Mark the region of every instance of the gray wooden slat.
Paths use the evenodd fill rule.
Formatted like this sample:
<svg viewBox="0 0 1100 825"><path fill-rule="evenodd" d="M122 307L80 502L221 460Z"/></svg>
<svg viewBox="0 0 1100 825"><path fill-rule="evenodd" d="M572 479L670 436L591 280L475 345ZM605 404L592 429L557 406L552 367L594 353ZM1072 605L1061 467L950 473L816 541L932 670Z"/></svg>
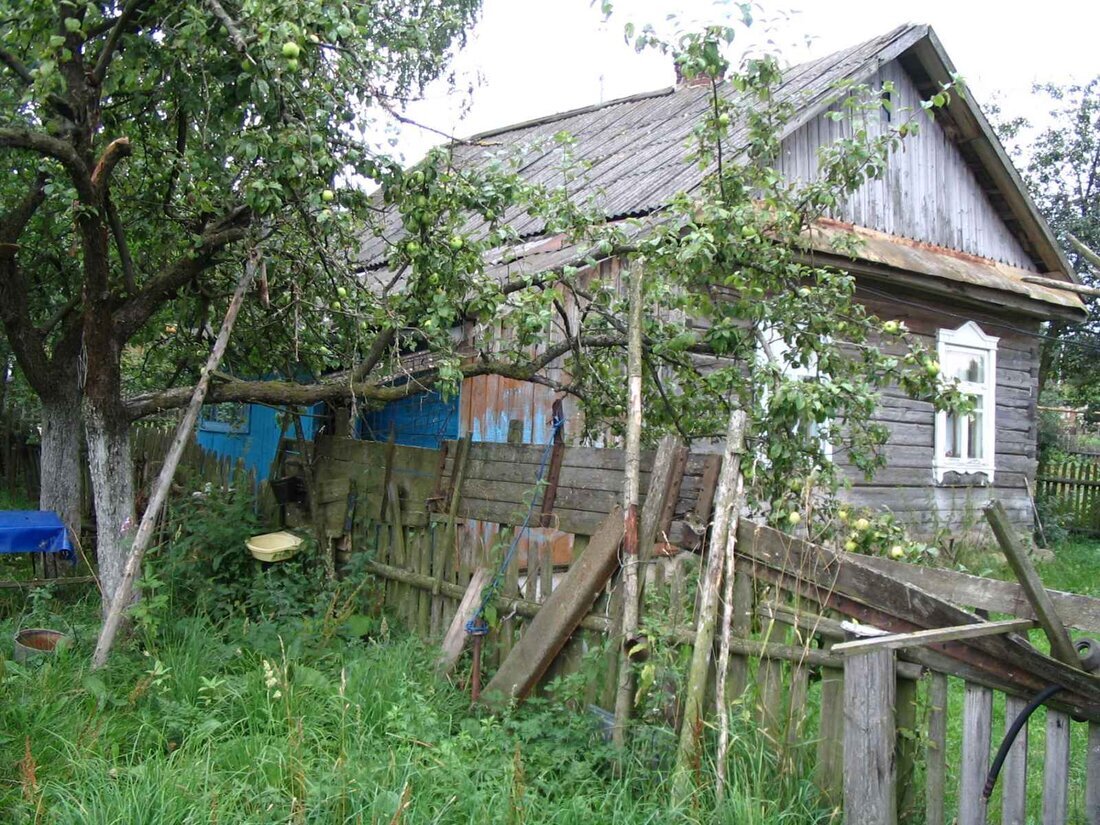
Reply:
<svg viewBox="0 0 1100 825"><path fill-rule="evenodd" d="M958 825L983 825L986 821L986 804L982 794L990 762L990 744L992 713L992 691L986 688L967 683L965 687L962 739L962 750L959 769L960 775Z"/></svg>
<svg viewBox="0 0 1100 825"><path fill-rule="evenodd" d="M1020 731L1003 764L999 780L1002 796L1002 825L1026 825L1027 791L1027 752L1028 732L1026 724ZM1018 697L1006 696L1005 709L1005 726L1006 732L1018 715L1028 705L1028 700Z"/></svg>
<svg viewBox="0 0 1100 825"><path fill-rule="evenodd" d="M1066 825L1068 812L1068 803L1070 748L1070 718L1066 713L1047 709L1046 746L1044 768L1042 819L1042 825Z"/></svg>
<svg viewBox="0 0 1100 825"><path fill-rule="evenodd" d="M925 806L926 825L945 825L946 757L947 740L946 736L948 713L948 677L941 673L933 672L930 677L928 692L928 737L926 749Z"/></svg>
<svg viewBox="0 0 1100 825"><path fill-rule="evenodd" d="M1086 822L1090 825L1100 825L1100 724L1094 723L1089 723L1086 762L1086 781L1085 796Z"/></svg>
<svg viewBox="0 0 1100 825"><path fill-rule="evenodd" d="M894 651L880 650L851 657L846 660L844 672L844 820L847 825L896 825L896 789L894 769L895 732L894 715L895 690Z"/></svg>

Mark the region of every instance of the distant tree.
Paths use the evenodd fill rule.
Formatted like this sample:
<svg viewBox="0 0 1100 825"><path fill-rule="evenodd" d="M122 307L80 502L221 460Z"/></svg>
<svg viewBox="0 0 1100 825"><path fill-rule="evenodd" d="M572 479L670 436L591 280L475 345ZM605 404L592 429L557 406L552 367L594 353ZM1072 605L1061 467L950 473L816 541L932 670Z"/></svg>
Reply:
<svg viewBox="0 0 1100 825"><path fill-rule="evenodd" d="M1058 86L1051 84L1035 86L1035 94L1050 99L1050 124L1035 131L1026 119L1019 118L1002 123L998 130L1019 162L1033 198L1059 238L1084 284L1100 287L1100 274L1070 240L1073 235L1091 250L1100 249L1100 76L1085 85ZM1065 403L1100 405L1100 373L1095 366L1100 349L1100 299L1089 297L1090 319L1080 324L1052 323L1048 332L1055 339L1044 344L1040 380L1043 388L1055 386Z"/></svg>

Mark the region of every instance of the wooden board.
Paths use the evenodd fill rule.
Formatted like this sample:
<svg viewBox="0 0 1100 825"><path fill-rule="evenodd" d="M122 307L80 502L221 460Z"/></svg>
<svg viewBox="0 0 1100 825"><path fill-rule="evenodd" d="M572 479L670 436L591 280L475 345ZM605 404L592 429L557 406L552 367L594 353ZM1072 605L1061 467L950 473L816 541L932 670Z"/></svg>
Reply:
<svg viewBox="0 0 1100 825"><path fill-rule="evenodd" d="M859 619L860 605L870 607L883 629L901 632L981 622L980 618L921 589L892 578L860 563L860 557L850 554L838 554L826 548L794 538L771 528L742 521L739 533L738 554L754 565L765 565L790 579L792 587L797 588L800 583L810 583L818 589L811 597L836 607L846 599L844 611ZM1014 637L991 636L930 645L926 650L944 654L1015 687L1010 692L1033 693L1052 683L1062 684L1067 689L1052 699L1051 704L1089 719L1100 719L1100 680L1041 653L1022 640Z"/></svg>
<svg viewBox="0 0 1100 825"><path fill-rule="evenodd" d="M485 689L481 700L490 706L501 707L514 700L521 700L527 696L586 614L618 565L618 553L624 527L621 509L616 507L605 519L557 588L553 591Z"/></svg>
<svg viewBox="0 0 1100 825"><path fill-rule="evenodd" d="M1017 583L990 579L950 570L920 566L879 557L867 556L860 558L860 562L898 579L917 586L941 598L963 607L978 608L1014 615L1023 618L1037 618L1022 587ZM1100 599L1048 589L1047 592L1061 619L1068 626L1090 632L1100 633Z"/></svg>

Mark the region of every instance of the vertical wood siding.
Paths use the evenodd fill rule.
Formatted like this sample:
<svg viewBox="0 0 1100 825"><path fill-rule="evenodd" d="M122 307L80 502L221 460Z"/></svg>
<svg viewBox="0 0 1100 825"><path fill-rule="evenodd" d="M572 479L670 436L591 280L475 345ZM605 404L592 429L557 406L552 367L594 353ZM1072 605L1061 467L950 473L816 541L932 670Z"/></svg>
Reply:
<svg viewBox="0 0 1100 825"><path fill-rule="evenodd" d="M881 179L865 182L832 217L884 232L977 255L1031 270L1035 267L1004 221L998 216L950 136L940 125L920 110L921 95L901 65L896 60L881 67L867 85L877 88L887 81L893 82L892 112L867 113L866 126L872 134L886 127L888 115L894 127L910 116L919 124L918 134L904 139L900 150L892 154L887 171ZM817 176L819 147L853 135L853 124L847 119L832 121L823 114L794 132L784 141L778 170L793 180L809 181Z"/></svg>

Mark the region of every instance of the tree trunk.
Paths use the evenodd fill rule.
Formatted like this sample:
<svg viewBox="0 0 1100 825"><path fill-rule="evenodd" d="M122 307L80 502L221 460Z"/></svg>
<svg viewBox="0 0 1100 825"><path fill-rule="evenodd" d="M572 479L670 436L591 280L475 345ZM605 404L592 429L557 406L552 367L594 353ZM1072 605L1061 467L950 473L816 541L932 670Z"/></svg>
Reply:
<svg viewBox="0 0 1100 825"><path fill-rule="evenodd" d="M128 419L116 409L105 409L108 405L89 400L86 409L85 423L87 435L89 468L95 505L97 532L96 551L104 614L108 612L115 592L122 578L130 543L135 529L134 491Z"/></svg>
<svg viewBox="0 0 1100 825"><path fill-rule="evenodd" d="M81 504L81 400L74 373L70 382L55 396L42 398L41 466L39 508L56 512L75 538L79 539L82 519ZM35 554L35 573L37 578L56 578L59 573L59 559L57 554Z"/></svg>

